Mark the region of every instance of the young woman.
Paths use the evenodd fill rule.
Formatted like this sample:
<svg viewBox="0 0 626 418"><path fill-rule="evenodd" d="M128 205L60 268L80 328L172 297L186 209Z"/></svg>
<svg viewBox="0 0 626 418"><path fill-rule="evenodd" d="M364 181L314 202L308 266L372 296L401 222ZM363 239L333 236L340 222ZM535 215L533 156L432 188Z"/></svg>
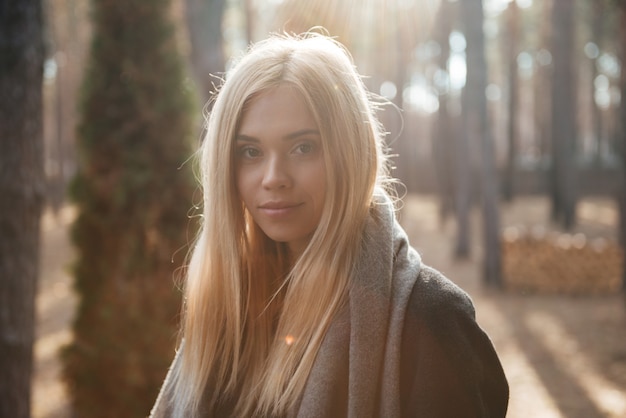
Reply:
<svg viewBox="0 0 626 418"><path fill-rule="evenodd" d="M188 266L180 347L152 412L153 417L435 417L505 417L509 388L496 353L488 337L475 322L472 303L466 294L438 272L423 264L395 219L383 149L383 133L374 113L375 108L346 50L332 39L316 33L299 36L276 36L255 45L228 74L215 101L200 155L204 201L202 225Z"/></svg>

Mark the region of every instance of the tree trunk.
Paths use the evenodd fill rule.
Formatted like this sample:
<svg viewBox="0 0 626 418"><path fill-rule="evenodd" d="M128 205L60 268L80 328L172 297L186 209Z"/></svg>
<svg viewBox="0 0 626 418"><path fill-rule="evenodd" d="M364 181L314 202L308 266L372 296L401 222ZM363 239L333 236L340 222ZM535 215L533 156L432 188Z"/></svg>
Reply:
<svg viewBox="0 0 626 418"><path fill-rule="evenodd" d="M485 49L483 27L483 13L482 0L461 0L462 14L465 18L467 46L467 81L463 96L463 110L465 117L466 129L470 146L480 150L481 168L480 174L482 205L483 242L484 250L483 271L485 283L490 286L501 287L501 254L499 230L498 195L497 177L490 125L488 119L487 104L485 92L487 84L487 66L485 56Z"/></svg>
<svg viewBox="0 0 626 418"><path fill-rule="evenodd" d="M452 127L452 118L448 110L450 82L438 92L439 108L436 116L432 150L435 161L436 177L438 186L439 202L439 221L442 226L454 208L454 165L454 139ZM438 67L448 74L448 62L450 54L449 38L452 26L451 17L451 3L447 1L442 1L436 19L434 38L441 48L441 52L438 57Z"/></svg>
<svg viewBox="0 0 626 418"><path fill-rule="evenodd" d="M470 212L472 204L473 175L474 167L470 143L471 138L468 129L468 110L471 106L472 97L466 85L461 97L462 111L460 127L454 144L455 154L455 206L457 231L455 249L455 259L462 259L468 258L470 254ZM465 12L465 8L471 8L471 5L466 5L467 0L461 1L460 15L467 19ZM467 39L469 31L465 30Z"/></svg>
<svg viewBox="0 0 626 418"><path fill-rule="evenodd" d="M389 53L388 58L390 63L396 62L388 68L389 72L383 70L383 74L385 73L389 74L389 79L396 85L396 94L392 101L398 110L403 108L403 92L407 77L408 57L410 57L413 45L409 45L407 41L408 37L405 25L402 24L403 20L399 19L394 31L389 35L388 42L388 47L390 51L395 51ZM400 152L397 158L397 167L400 177L403 181L407 191L413 190L414 180L414 175L411 169L412 158L412 145L409 137L404 131L403 127L404 123L400 112L393 112L391 115L390 132L394 132L394 140Z"/></svg>
<svg viewBox="0 0 626 418"><path fill-rule="evenodd" d="M456 211L457 230L455 250L455 259L464 259L469 257L470 253L470 211L472 204L471 190L472 186L472 171L470 167L469 154L469 134L466 130L467 122L464 115L463 125L458 133L455 148L456 165L455 169L456 177L455 207Z"/></svg>
<svg viewBox="0 0 626 418"><path fill-rule="evenodd" d="M221 77L225 69L225 63L222 30L222 19L226 0L186 0L186 16L191 47L191 62L194 75L200 89L200 99L206 104L214 90L213 84L218 84L215 77Z"/></svg>
<svg viewBox="0 0 626 418"><path fill-rule="evenodd" d="M34 304L38 272L40 221L43 196L42 93L43 46L42 31L42 6L39 0L0 0L0 136L2 147L0 154L0 417L18 418L30 416L30 389L33 359L34 327Z"/></svg>
<svg viewBox="0 0 626 418"><path fill-rule="evenodd" d="M575 67L573 59L574 41L574 8L570 0L555 0L552 13L553 30L552 35L553 43L552 47L554 62L554 68L552 80L552 138L553 144L551 157L552 183L553 190L552 201L552 217L566 229L571 229L575 221L575 166L576 120Z"/></svg>
<svg viewBox="0 0 626 418"><path fill-rule="evenodd" d="M618 196L620 219L619 225L620 229L619 235L623 251L626 255L626 99L626 71L623 66L620 77L620 87L622 99L620 103L619 114L620 116L619 139L617 143L622 164L621 171L621 178L619 182ZM619 45L619 52L622 63L626 62L626 1L622 1L620 5ZM622 263L623 268L622 281L623 293L626 299L626 261Z"/></svg>
<svg viewBox="0 0 626 418"><path fill-rule="evenodd" d="M507 20L508 42L506 42L506 54L508 61L508 79L509 89L508 112L508 124L507 128L508 146L507 164L503 184L503 197L509 203L513 198L515 163L517 154L518 138L517 132L518 110L518 67L517 63L519 36L519 10L515 1L513 1L508 5L506 20Z"/></svg>
<svg viewBox="0 0 626 418"><path fill-rule="evenodd" d="M604 143L603 137L602 114L600 109L595 99L595 80L598 74L597 61L597 57L590 59L590 69L591 79L589 84L590 90L590 99L592 123L593 135L595 142L594 159L596 166L601 166ZM592 13L591 34L592 40L600 50L602 42L605 17L604 12L604 3L601 1L591 3Z"/></svg>
<svg viewBox="0 0 626 418"><path fill-rule="evenodd" d="M552 56L549 50L551 26L549 17L551 15L552 3L547 1L542 3L542 10L540 16L540 48L537 56L539 65L534 76L534 101L535 141L536 153L541 163L550 155L551 139L551 98L549 94L545 94L550 90L550 85L552 62ZM543 169L543 165L539 166Z"/></svg>
<svg viewBox="0 0 626 418"><path fill-rule="evenodd" d="M245 25L246 39L248 44L250 44L254 41L255 27L255 12L254 7L251 0L243 0L243 4L245 20Z"/></svg>

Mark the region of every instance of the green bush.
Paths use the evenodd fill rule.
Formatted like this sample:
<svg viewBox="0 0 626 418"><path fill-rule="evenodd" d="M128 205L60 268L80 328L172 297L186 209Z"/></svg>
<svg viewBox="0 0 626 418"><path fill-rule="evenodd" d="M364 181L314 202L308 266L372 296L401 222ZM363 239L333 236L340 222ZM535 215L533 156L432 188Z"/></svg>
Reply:
<svg viewBox="0 0 626 418"><path fill-rule="evenodd" d="M181 294L175 286L174 279L186 256L189 237L188 212L191 205L194 183L189 164L184 164L191 154L192 101L170 19L170 0L132 0L116 1L96 0L92 2L93 36L79 107L78 145L79 167L70 191L78 213L72 232L77 258L73 270L79 303L73 330L75 339L63 352L64 374L70 390L72 406L77 417L139 417L147 415L173 355Z"/></svg>

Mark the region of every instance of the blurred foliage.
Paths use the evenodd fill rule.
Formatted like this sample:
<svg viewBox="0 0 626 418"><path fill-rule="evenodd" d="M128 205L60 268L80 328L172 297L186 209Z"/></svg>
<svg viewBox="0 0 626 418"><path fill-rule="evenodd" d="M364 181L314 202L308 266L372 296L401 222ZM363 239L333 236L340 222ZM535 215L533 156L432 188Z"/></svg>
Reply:
<svg viewBox="0 0 626 418"><path fill-rule="evenodd" d="M74 325L74 341L63 351L64 370L75 414L81 417L129 417L146 416L155 398L173 354L181 295L172 281L186 254L188 212L194 187L193 176L186 160L190 155L191 101L169 14L170 0L128 0L124 2L97 0L92 5L93 34L79 108L80 116L77 139L78 170L71 186L71 196L79 212L71 234L78 255L73 270L80 301Z"/></svg>

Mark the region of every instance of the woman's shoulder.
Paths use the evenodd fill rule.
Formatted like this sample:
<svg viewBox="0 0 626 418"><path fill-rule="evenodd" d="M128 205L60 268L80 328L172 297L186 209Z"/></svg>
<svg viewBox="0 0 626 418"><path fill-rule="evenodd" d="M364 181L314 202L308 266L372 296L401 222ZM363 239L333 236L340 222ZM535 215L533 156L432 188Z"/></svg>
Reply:
<svg viewBox="0 0 626 418"><path fill-rule="evenodd" d="M408 311L423 316L425 320L436 321L452 316L466 316L473 321L475 317L474 305L471 298L467 293L451 280L439 271L427 265L422 265L416 281L415 282L409 300Z"/></svg>
<svg viewBox="0 0 626 418"><path fill-rule="evenodd" d="M508 386L505 375L492 342L476 321L473 302L468 294L439 271L427 266L422 266L410 296L405 317L401 359L402 367L401 381L404 416L432 416L505 417L508 399Z"/></svg>

